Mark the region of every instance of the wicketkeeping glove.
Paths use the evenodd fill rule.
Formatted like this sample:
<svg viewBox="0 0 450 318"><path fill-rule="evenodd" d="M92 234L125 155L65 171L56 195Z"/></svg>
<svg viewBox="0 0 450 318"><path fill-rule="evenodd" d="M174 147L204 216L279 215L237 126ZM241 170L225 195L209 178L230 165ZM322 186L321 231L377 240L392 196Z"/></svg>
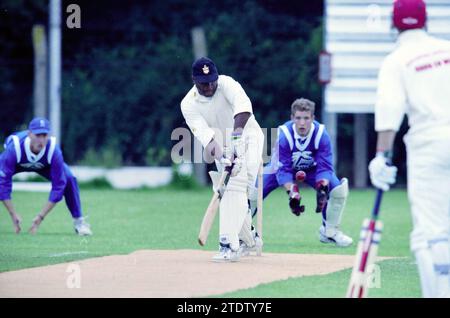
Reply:
<svg viewBox="0 0 450 318"><path fill-rule="evenodd" d="M384 154L380 152L373 158L369 164L369 168L370 178L373 185L374 186L384 191L388 191L390 189L390 185L394 184L396 181L397 167L388 165L389 160Z"/></svg>
<svg viewBox="0 0 450 318"><path fill-rule="evenodd" d="M304 205L300 205L301 201L301 197L299 193L298 187L296 184L292 184L291 187L290 191L286 191L289 197L289 206L291 210L292 213L297 216L304 212L305 208L305 206Z"/></svg>

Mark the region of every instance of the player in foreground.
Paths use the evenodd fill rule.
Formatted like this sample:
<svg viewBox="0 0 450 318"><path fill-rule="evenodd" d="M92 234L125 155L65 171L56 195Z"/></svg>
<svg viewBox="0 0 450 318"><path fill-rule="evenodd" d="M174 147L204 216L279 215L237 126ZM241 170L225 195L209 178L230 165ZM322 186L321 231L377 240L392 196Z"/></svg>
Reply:
<svg viewBox="0 0 450 318"><path fill-rule="evenodd" d="M413 230L410 237L410 244L418 265L423 297L450 297L450 163L450 91L448 87L450 80L450 42L431 37L425 32L426 18L426 6L423 0L396 0L393 5L393 24L399 32L396 49L386 57L379 72L377 100L375 108L375 129L378 133L376 157L370 162L369 168L372 185L387 192L391 184L395 183L397 168L386 164L393 149L394 140L405 114L407 114L410 128L404 139L407 152L408 182L407 187L413 221Z"/></svg>
<svg viewBox="0 0 450 318"><path fill-rule="evenodd" d="M50 137L50 124L47 119L38 117L33 119L29 124L28 131L24 131L18 132L8 137L4 145L5 150L0 156L0 199L3 203L11 216L16 233L21 232L21 218L15 209L11 199L12 185L12 176L21 172L35 172L52 182L52 189L50 193L48 201L37 216L34 219L29 233L35 234L40 224L48 214L61 199L65 197L67 206L72 214L75 230L78 235L91 235L90 225L85 222L82 213L78 185L68 166L64 162L62 153L54 137Z"/></svg>
<svg viewBox="0 0 450 318"><path fill-rule="evenodd" d="M204 57L195 61L192 66L192 78L194 85L181 102L182 113L191 131L205 148L205 152L213 157L219 172L213 180L213 186L216 186L221 172L225 167L233 165L231 177L220 203L219 247L219 253L213 257L213 261L237 261L241 254L249 250L262 247L262 241L251 227L251 215L248 205L248 199L256 205L257 195L255 184L259 167L261 163L264 138L263 133L253 114L251 102L240 84L231 77L224 75L219 75L215 64L211 59Z"/></svg>
<svg viewBox="0 0 450 318"><path fill-rule="evenodd" d="M340 247L345 247L351 245L353 240L339 229L348 193L348 182L346 178L339 180L336 176L332 165L333 157L330 139L323 125L314 120L315 104L309 100L302 98L294 101L291 107L291 120L279 126L277 142L273 152L271 163L264 168L263 189L263 197L266 198L272 191L281 186L286 190L289 198L289 206L292 212L298 216L303 213L305 208L301 203L301 197L297 182L304 182L316 190L317 205L315 211L322 214L322 224L319 230L320 241L324 243L332 243Z"/></svg>

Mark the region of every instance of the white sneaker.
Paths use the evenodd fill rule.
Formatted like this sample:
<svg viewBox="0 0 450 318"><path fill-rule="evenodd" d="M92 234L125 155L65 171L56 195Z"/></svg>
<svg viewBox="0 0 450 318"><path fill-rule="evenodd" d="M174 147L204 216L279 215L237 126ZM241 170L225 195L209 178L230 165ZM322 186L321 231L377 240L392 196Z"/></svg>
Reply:
<svg viewBox="0 0 450 318"><path fill-rule="evenodd" d="M81 218L74 219L74 225L75 231L78 235L83 236L91 235L93 234L90 228L90 225L85 221L83 217L79 217Z"/></svg>
<svg viewBox="0 0 450 318"><path fill-rule="evenodd" d="M350 237L346 235L341 231L337 229L335 230L335 234L331 236L327 236L325 232L325 227L322 225L319 230L319 238L322 243L332 243L340 247L345 247L349 246L353 243L353 239Z"/></svg>
<svg viewBox="0 0 450 318"><path fill-rule="evenodd" d="M219 253L214 256L213 257L213 261L218 262L235 262L239 261L239 251L233 251L230 247L220 246Z"/></svg>

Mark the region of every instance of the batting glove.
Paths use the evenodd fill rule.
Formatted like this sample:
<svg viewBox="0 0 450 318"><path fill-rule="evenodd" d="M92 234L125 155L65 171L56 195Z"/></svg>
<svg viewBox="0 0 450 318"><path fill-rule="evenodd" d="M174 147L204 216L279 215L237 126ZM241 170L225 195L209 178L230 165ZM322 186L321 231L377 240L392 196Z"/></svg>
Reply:
<svg viewBox="0 0 450 318"><path fill-rule="evenodd" d="M231 146L229 147L224 147L223 151L224 157L220 162L226 167L232 166L231 173L231 177L238 175L242 168L243 163L243 159L245 146L242 137L241 133L232 133Z"/></svg>
<svg viewBox="0 0 450 318"><path fill-rule="evenodd" d="M224 157L220 158L219 163L220 161L220 163L224 168L232 166L232 160L226 157L224 153ZM224 150L225 152L225 147Z"/></svg>
<svg viewBox="0 0 450 318"><path fill-rule="evenodd" d="M235 157L232 159L226 157L222 157L219 161L225 169L230 170L230 173L231 177L234 177L239 174L240 170L241 172L243 162L242 162L241 158L237 157ZM225 152L225 147L224 150Z"/></svg>
<svg viewBox="0 0 450 318"><path fill-rule="evenodd" d="M376 187L384 191L388 191L390 189L390 185L394 184L396 181L397 167L388 165L388 160L383 153L377 153L374 159L371 160L368 167L372 184Z"/></svg>

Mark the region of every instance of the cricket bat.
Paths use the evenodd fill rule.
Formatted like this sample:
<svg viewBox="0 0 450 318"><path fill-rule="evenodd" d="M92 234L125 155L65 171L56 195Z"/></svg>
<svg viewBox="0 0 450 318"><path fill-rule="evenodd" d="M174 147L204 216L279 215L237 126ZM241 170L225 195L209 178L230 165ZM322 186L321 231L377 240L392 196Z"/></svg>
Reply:
<svg viewBox="0 0 450 318"><path fill-rule="evenodd" d="M349 284L346 297L349 298L365 298L368 294L368 281L370 274L369 270L375 262L378 250L383 224L378 218L379 210L383 193L382 189L377 191L376 199L370 220L366 218L363 222L360 234L360 238L357 249L356 257Z"/></svg>
<svg viewBox="0 0 450 318"><path fill-rule="evenodd" d="M218 210L220 203L220 201L230 178L230 173L231 169L226 168L223 172L220 179L218 185L218 189L214 193L206 210L200 227L200 231L198 237L198 241L201 246L205 245L211 228Z"/></svg>

